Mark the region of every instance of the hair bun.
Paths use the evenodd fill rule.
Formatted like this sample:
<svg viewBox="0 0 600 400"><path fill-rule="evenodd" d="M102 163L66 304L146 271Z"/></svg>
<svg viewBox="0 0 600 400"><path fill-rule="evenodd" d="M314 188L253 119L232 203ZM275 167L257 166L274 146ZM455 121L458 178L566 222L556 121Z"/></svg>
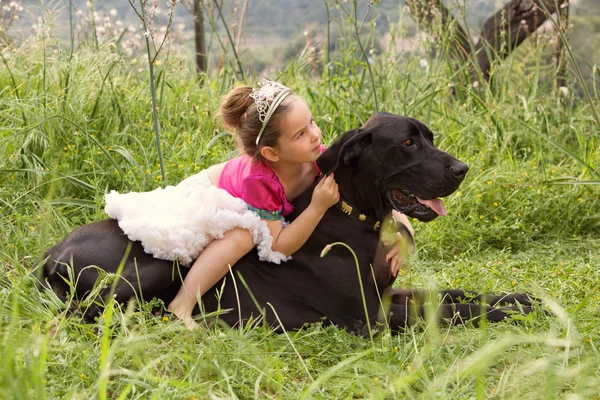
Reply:
<svg viewBox="0 0 600 400"><path fill-rule="evenodd" d="M219 114L221 117L226 128L237 132L239 129L242 121L249 107L254 104L254 100L250 96L253 89L249 86L240 86L230 91L225 97L221 103L219 110Z"/></svg>

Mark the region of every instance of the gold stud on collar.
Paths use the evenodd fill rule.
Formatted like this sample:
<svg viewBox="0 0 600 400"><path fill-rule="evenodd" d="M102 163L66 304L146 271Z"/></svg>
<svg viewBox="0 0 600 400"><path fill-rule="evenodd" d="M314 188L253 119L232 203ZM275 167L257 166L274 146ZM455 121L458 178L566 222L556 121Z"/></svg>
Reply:
<svg viewBox="0 0 600 400"><path fill-rule="evenodd" d="M341 205L342 211L348 215L350 215L352 211L353 208L349 204L344 201L342 201Z"/></svg>
<svg viewBox="0 0 600 400"><path fill-rule="evenodd" d="M381 228L381 221L375 221L375 218L368 216L360 211L360 210L351 205L344 200L340 200L339 202L335 204L336 208L352 218L366 224L366 226L370 226L372 230L377 231Z"/></svg>

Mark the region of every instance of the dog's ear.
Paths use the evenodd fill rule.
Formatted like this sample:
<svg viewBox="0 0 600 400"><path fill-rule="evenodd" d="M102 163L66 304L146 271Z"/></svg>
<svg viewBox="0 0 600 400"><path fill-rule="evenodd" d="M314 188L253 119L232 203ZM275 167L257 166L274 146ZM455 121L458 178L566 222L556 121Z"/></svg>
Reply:
<svg viewBox="0 0 600 400"><path fill-rule="evenodd" d="M317 163L320 170L323 174L329 174L333 172L338 168L340 164L349 164L354 159L359 156L364 149L372 144L372 135L370 131L360 128L346 132L339 138L318 158Z"/></svg>

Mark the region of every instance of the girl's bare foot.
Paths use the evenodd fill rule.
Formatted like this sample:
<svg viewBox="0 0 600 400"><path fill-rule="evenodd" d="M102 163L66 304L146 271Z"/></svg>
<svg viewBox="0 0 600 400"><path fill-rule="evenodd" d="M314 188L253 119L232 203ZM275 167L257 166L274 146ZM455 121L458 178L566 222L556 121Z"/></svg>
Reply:
<svg viewBox="0 0 600 400"><path fill-rule="evenodd" d="M185 305L181 304L177 307L172 310L171 303L168 308L168 309L173 315L177 317L177 319L183 322L188 330L193 330L199 326L192 317L191 313L187 313L185 309Z"/></svg>
<svg viewBox="0 0 600 400"><path fill-rule="evenodd" d="M182 318L179 317L184 323L187 329L191 331L192 330L196 329L198 326L198 325L195 321L191 316L185 316Z"/></svg>

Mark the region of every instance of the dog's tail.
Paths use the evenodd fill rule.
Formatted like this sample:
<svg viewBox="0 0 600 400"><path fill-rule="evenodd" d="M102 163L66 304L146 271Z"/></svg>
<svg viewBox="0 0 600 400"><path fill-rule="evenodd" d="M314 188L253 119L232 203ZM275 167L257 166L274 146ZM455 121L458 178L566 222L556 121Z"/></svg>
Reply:
<svg viewBox="0 0 600 400"><path fill-rule="evenodd" d="M33 269L32 274L36 279L36 283L39 289L45 288L50 290L50 287L47 281L51 271L54 269L52 265L52 253L53 247L45 252L42 259L37 262Z"/></svg>
<svg viewBox="0 0 600 400"><path fill-rule="evenodd" d="M56 290L65 285L63 277L66 277L68 273L67 267L64 263L60 262L60 257L56 257L60 250L60 243L45 252L43 258L37 263L32 272L32 275L36 278L36 282L38 289L42 290L46 289L55 291L60 298L62 290Z"/></svg>

